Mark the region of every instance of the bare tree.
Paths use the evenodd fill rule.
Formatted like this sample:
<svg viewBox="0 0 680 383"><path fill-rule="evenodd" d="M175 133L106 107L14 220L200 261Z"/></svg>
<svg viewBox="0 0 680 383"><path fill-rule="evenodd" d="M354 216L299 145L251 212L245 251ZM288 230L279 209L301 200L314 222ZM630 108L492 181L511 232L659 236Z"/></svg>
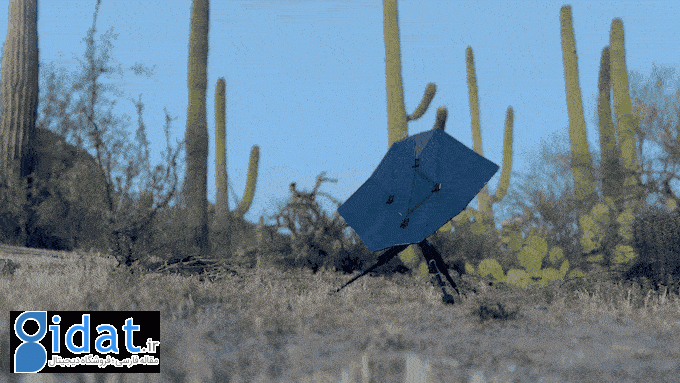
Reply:
<svg viewBox="0 0 680 383"><path fill-rule="evenodd" d="M41 106L41 126L51 129L71 143L78 150L85 150L97 168L97 177L88 179L85 166L75 171L73 177L87 179L90 189L79 190L79 198L97 201L103 228L102 236L121 264L131 265L138 257L139 244L146 238L157 213L167 207L176 193L178 185L177 158L183 146L181 142L173 147L170 143L170 129L172 118L165 111L166 121L164 131L166 138L166 148L163 154L163 163L152 166L149 159L149 144L142 115L144 106L140 96L137 100L132 100L138 115L137 128L134 141L129 140L124 119L114 116L111 110L116 102L104 97L105 92L114 92L121 95L114 86L101 83L101 77L117 73L122 74L122 68L108 65L110 57L111 40L117 36L110 30L103 34L101 45L95 45L96 25L100 2L98 1L94 12L93 23L85 39L86 49L79 73L73 74L74 81L67 90L62 78L53 73L48 78L44 102ZM130 68L135 74L151 75L152 71L139 63Z"/></svg>
<svg viewBox="0 0 680 383"><path fill-rule="evenodd" d="M654 66L650 75L645 77L636 72L631 72L631 90L634 106L637 111L637 144L638 158L642 158L642 177L647 196L651 195L656 197L657 201L663 203L673 201L676 205L680 204L680 194L671 189L671 184L680 180L680 78L676 77L675 69L669 68L661 68Z"/></svg>

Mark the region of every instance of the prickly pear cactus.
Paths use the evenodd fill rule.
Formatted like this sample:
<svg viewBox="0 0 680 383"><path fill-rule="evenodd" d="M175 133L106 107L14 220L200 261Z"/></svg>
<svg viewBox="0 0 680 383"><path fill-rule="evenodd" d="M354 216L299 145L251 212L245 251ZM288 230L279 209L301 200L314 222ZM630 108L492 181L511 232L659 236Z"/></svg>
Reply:
<svg viewBox="0 0 680 383"><path fill-rule="evenodd" d="M614 202L611 198L607 197L602 201L593 206L589 214L583 215L578 219L583 232L580 241L585 254L590 254L587 259L591 262L597 263L612 263L618 265L629 263L637 256L630 244L632 240L632 223L634 218L633 207L627 207L618 215ZM612 255L611 262L607 260L605 254L609 251Z"/></svg>
<svg viewBox="0 0 680 383"><path fill-rule="evenodd" d="M572 270L569 274L569 261L564 258L563 250L556 246L550 248L545 238L546 233L538 230L532 230L525 240L514 225L505 226L501 234L501 241L505 244L508 251L516 254L518 264L522 268L511 268L505 274L498 260L488 258L481 261L476 271L473 265L466 263L466 272L484 277L490 275L495 282L501 282L520 287L526 287L530 285L545 286L551 281L561 279L568 275L572 277L580 277L584 274L578 270ZM555 267L543 267L544 263Z"/></svg>

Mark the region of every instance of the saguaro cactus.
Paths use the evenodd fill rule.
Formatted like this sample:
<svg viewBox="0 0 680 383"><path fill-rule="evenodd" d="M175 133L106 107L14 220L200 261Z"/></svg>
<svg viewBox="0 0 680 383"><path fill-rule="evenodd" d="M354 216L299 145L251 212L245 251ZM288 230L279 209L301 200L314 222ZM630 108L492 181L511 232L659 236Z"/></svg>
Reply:
<svg viewBox="0 0 680 383"><path fill-rule="evenodd" d="M488 185L484 186L478 195L478 210L492 225L494 221L494 216L492 208L492 204L498 202L504 197L508 187L511 173L512 157L513 119L514 115L512 107L508 107L506 114L504 141L503 161L500 181L497 189L495 195L490 197L488 191ZM473 150L480 155L483 155L481 139L481 131L479 115L479 107L477 81L474 64L474 58L472 48L468 46L466 50L466 63L471 119L471 125L473 140Z"/></svg>
<svg viewBox="0 0 680 383"><path fill-rule="evenodd" d="M184 187L188 217L188 226L192 244L198 248L200 254L204 256L210 251L208 232L207 197L207 170L208 140L206 106L208 43L209 0L194 0L192 7L188 68L188 86L189 94L186 133L185 137L187 166Z"/></svg>
<svg viewBox="0 0 680 383"><path fill-rule="evenodd" d="M226 151L226 109L225 82L223 78L219 78L216 86L215 97L215 133L216 151L216 184L217 188L216 201L216 227L224 242L223 254L231 254L231 232L230 227L232 214L229 209L228 200L228 183ZM259 157L259 150L258 146L253 146L251 152L246 187L243 198L238 205L235 214L242 218L248 210L253 200L257 178Z"/></svg>
<svg viewBox="0 0 680 383"><path fill-rule="evenodd" d="M436 92L436 86L431 83L427 85L425 93L420 104L412 115L407 115L405 109L401 71L400 48L397 5L396 0L384 0L384 32L387 100L388 128L388 149L395 142L407 137L407 122L421 117L426 111ZM415 254L414 246L410 246L398 255L403 262L413 268L417 267L417 258Z"/></svg>
<svg viewBox="0 0 680 383"><path fill-rule="evenodd" d="M3 52L0 86L0 109L0 179L14 197L14 201L26 201L31 198L32 180L25 178L34 171L34 152L32 144L35 137L35 128L38 94L38 48L37 25L37 0L10 0L9 7L8 30ZM25 220L20 207L10 202L16 209L15 213L22 217L20 221ZM24 230L17 227L14 231L24 236ZM20 185L27 181L27 193ZM21 238L22 243L26 238Z"/></svg>
<svg viewBox="0 0 680 383"><path fill-rule="evenodd" d="M624 35L622 20L617 18L612 21L610 32L610 50L612 86L614 95L614 105L616 120L616 124L625 178L624 184L626 197L630 202L639 200L638 190L640 183L639 177L640 171L636 153L635 122L633 118L629 90L629 84L625 60Z"/></svg>
<svg viewBox="0 0 680 383"><path fill-rule="evenodd" d="M578 73L577 58L571 13L571 6L562 6L560 14L561 36L565 82L569 122L569 135L571 144L573 177L576 198L582 203L584 211L589 210L596 201L597 196L594 183L592 158L589 149L586 132Z"/></svg>
<svg viewBox="0 0 680 383"><path fill-rule="evenodd" d="M224 254L231 255L231 245L230 218L228 202L228 181L226 155L226 109L225 82L223 78L219 78L216 85L215 94L215 134L216 156L215 163L216 167L215 171L216 187L215 214L215 228L224 241Z"/></svg>
<svg viewBox="0 0 680 383"><path fill-rule="evenodd" d="M388 132L388 149L395 142L407 137L408 136L406 114L404 100L401 69L400 46L397 5L396 0L384 0L384 32L386 76Z"/></svg>
<svg viewBox="0 0 680 383"><path fill-rule="evenodd" d="M218 222L226 222L228 218L229 209L228 204L228 191L227 187L228 183L226 155L226 109L225 82L223 78L219 78L216 85L215 96L215 126L216 162L215 178L216 180L216 218Z"/></svg>
<svg viewBox="0 0 680 383"><path fill-rule="evenodd" d="M3 51L0 87L0 106L2 110L0 117L0 132L2 136L2 144L0 162L3 174L9 183L16 181L16 177L25 177L31 172L31 153L27 153L30 148L30 139L34 137L38 95L38 48L37 25L37 0L10 0L9 5L9 21L7 35Z"/></svg>
<svg viewBox="0 0 680 383"><path fill-rule="evenodd" d="M4 45L0 86L0 106L2 110L0 117L0 131L2 135L2 144L0 162L2 173L10 184L28 175L31 171L31 153L26 152L31 150L30 143L35 134L35 118L37 109L38 87L38 50L37 27L37 0L11 0L9 6L9 21L6 41Z"/></svg>
<svg viewBox="0 0 680 383"><path fill-rule="evenodd" d="M599 202L594 186L591 158L586 137L580 93L570 6L563 6L560 14L562 42L572 154L572 167L577 199L581 202L579 224L582 248L589 261L602 262L605 266L613 263L624 263L635 257L630 244L631 237L630 232L632 219L639 199L639 171L635 148L635 120L632 116L623 45L623 32L621 19L613 19L610 36L610 47L605 47L602 52L599 79L598 110L603 176L602 182L603 194ZM610 88L614 88L614 102L617 122L616 127L611 119ZM620 165L621 160L624 170Z"/></svg>
<svg viewBox="0 0 680 383"><path fill-rule="evenodd" d="M219 78L217 83L215 100L216 136L216 183L217 187L216 208L216 216L219 221L226 222L231 215L228 204L228 195L227 191L228 183L228 177L226 169L226 115L225 83L223 78ZM252 203L255 191L258 172L259 154L259 147L255 144L251 149L246 185L243 197L234 212L237 216L242 217L246 214Z"/></svg>
<svg viewBox="0 0 680 383"><path fill-rule="evenodd" d="M611 90L610 73L610 58L609 47L605 47L602 51L598 85L599 89L598 100L598 110L600 147L602 155L602 165L603 171L602 186L603 196L612 198L620 209L623 181L620 165L620 158L621 154L617 142L616 131L611 114L611 105L610 94Z"/></svg>

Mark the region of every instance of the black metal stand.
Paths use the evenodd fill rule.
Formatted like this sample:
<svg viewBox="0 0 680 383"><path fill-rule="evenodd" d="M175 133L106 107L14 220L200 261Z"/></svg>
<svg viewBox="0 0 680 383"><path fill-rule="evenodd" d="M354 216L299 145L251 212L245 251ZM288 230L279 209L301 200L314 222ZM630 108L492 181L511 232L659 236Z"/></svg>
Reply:
<svg viewBox="0 0 680 383"><path fill-rule="evenodd" d="M445 284L442 280L440 271L441 272L442 270L446 278L458 295L460 294L455 283L449 274L448 269L439 252L427 240L423 240L418 244L428 264L429 272L430 274L434 274L443 294L442 298L443 302L453 304L455 299L445 291Z"/></svg>
<svg viewBox="0 0 680 383"><path fill-rule="evenodd" d="M417 244L420 247L427 262L430 274L434 274L442 291L443 295L442 299L444 303L454 304L454 298L446 292L444 283L441 277L441 271L458 295L460 294L455 283L449 274L448 269L439 252L425 239ZM378 267L385 264L410 245L398 245L390 248L381 255L376 263L337 289L336 292L338 292L361 277L374 270Z"/></svg>
<svg viewBox="0 0 680 383"><path fill-rule="evenodd" d="M398 245L390 248L381 255L376 263L367 269L357 276L353 278L343 285L336 290L337 293L342 289L358 279L363 276L372 271L378 267L388 262L397 255L409 245Z"/></svg>

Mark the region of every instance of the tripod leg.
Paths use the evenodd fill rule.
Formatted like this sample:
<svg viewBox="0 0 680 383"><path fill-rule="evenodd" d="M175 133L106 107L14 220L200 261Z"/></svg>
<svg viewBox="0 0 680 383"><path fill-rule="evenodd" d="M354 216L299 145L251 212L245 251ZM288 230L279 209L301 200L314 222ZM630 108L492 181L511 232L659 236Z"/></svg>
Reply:
<svg viewBox="0 0 680 383"><path fill-rule="evenodd" d="M446 278L458 295L461 295L455 283L449 274L448 269L440 254L435 247L431 245L426 239L418 243L429 265L430 261L434 261L434 263L438 272L443 272Z"/></svg>
<svg viewBox="0 0 680 383"><path fill-rule="evenodd" d="M382 254L381 254L376 263L367 269L357 276L353 278L343 285L336 290L337 293L342 289L358 279L363 276L372 271L378 267L388 262L397 255L409 245L398 245L390 248Z"/></svg>
<svg viewBox="0 0 680 383"><path fill-rule="evenodd" d="M442 300L445 303L449 303L454 304L454 298L449 294L447 292L445 288L445 283L442 281L440 273L435 261L436 260L430 259L428 262L429 273L434 275L437 282L443 293Z"/></svg>

